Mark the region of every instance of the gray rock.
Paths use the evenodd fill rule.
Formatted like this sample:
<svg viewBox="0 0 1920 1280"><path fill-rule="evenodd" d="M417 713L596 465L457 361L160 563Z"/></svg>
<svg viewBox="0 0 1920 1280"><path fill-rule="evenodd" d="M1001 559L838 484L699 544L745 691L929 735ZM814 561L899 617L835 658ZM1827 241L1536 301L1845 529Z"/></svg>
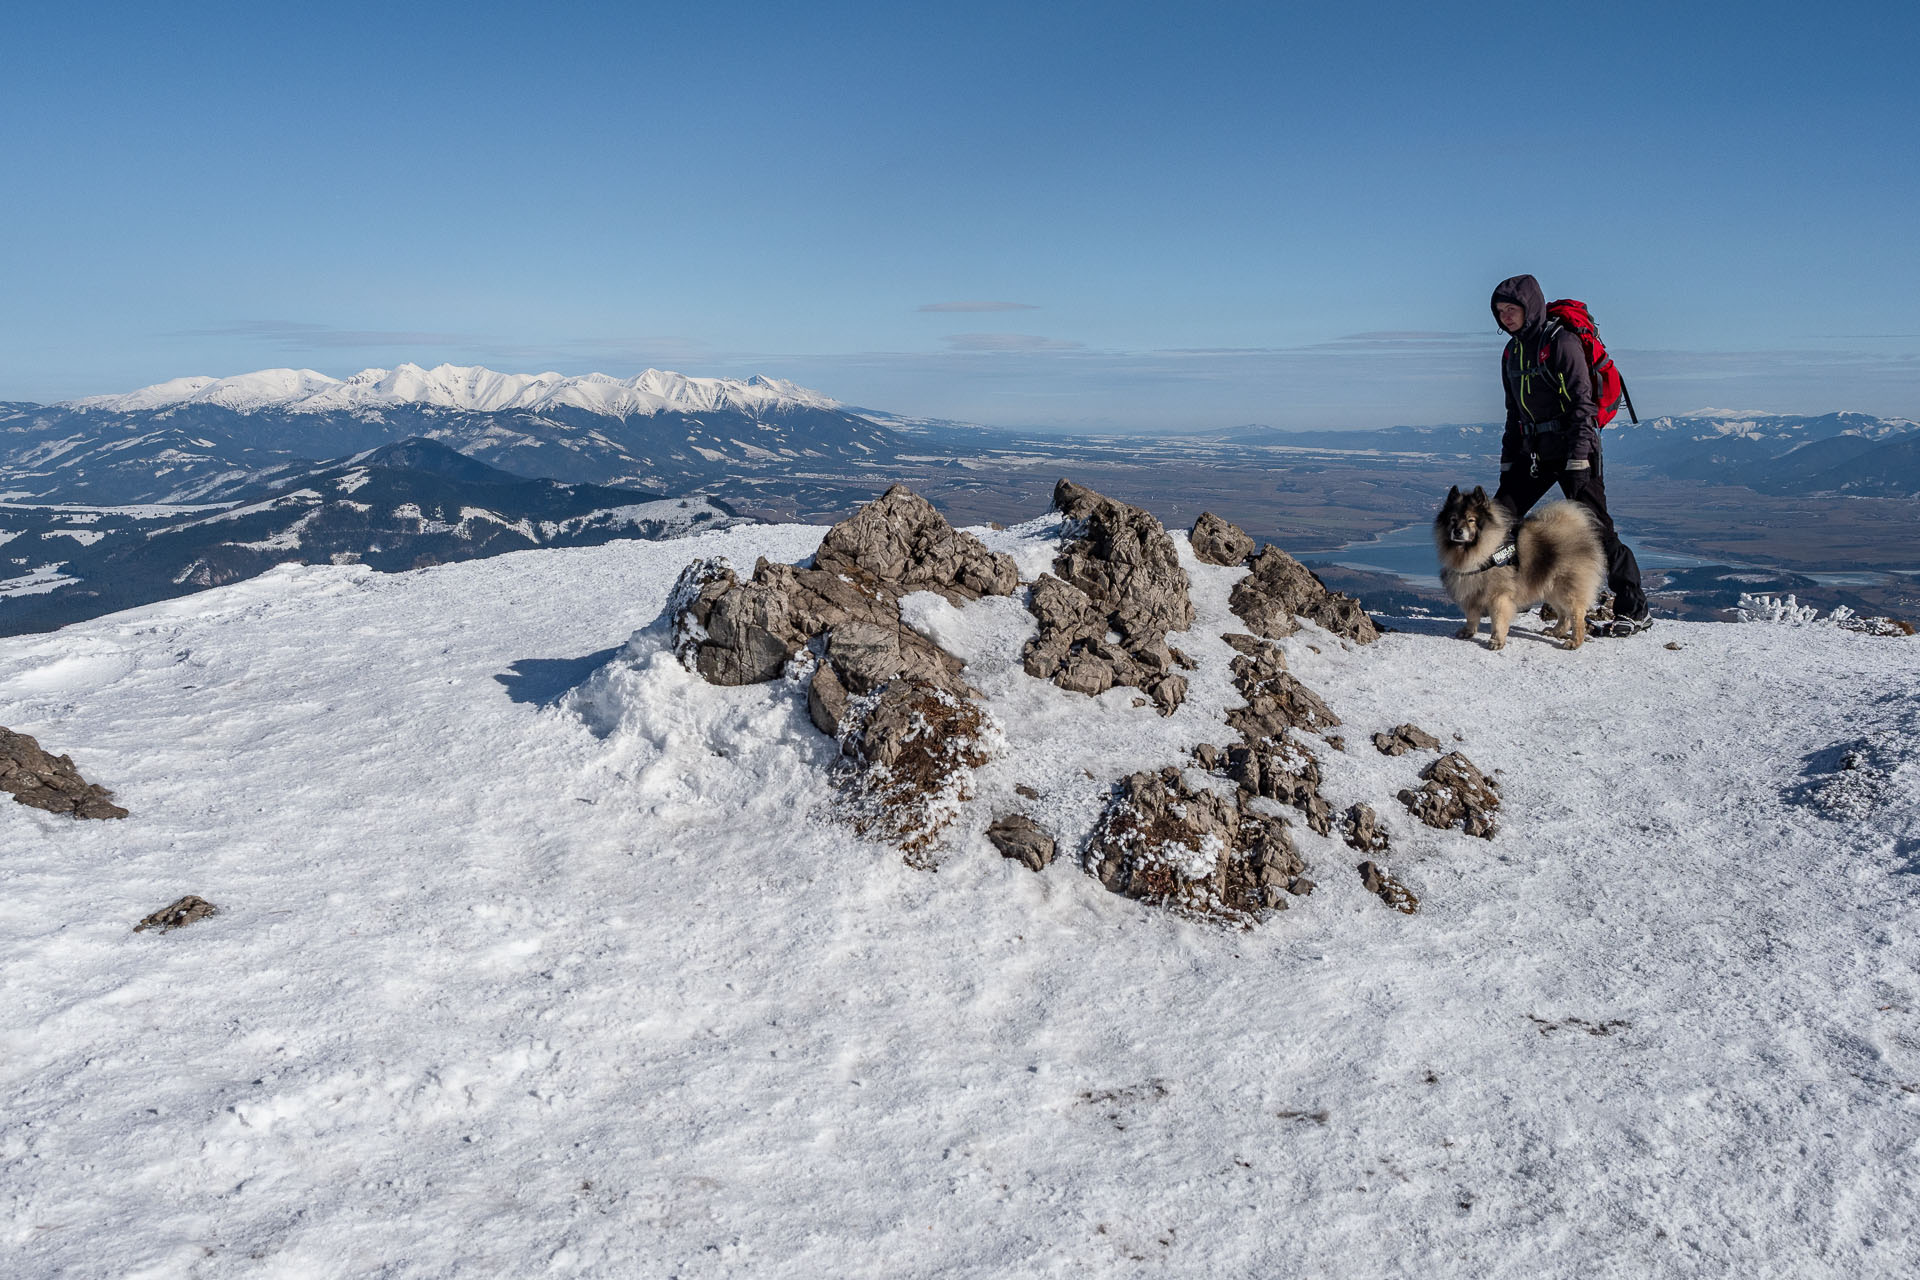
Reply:
<svg viewBox="0 0 1920 1280"><path fill-rule="evenodd" d="M1419 899L1402 883L1371 861L1360 863L1358 869L1364 889L1380 897L1387 905L1404 914L1413 914L1418 911Z"/></svg>
<svg viewBox="0 0 1920 1280"><path fill-rule="evenodd" d="M1437 750L1441 745L1439 739L1410 723L1402 723L1389 732L1372 734L1374 746L1384 755L1399 756L1410 750Z"/></svg>
<svg viewBox="0 0 1920 1280"><path fill-rule="evenodd" d="M1150 697L1163 714L1170 714L1185 696L1186 680L1168 675L1177 662L1165 639L1169 632L1189 629L1193 617L1188 580L1169 534L1150 514L1062 479L1055 489L1054 505L1081 527L1055 560L1054 574L1042 575L1029 598L1029 609L1041 625L1022 656L1026 671L1077 692L1095 694L1119 685L1137 688Z"/></svg>
<svg viewBox="0 0 1920 1280"><path fill-rule="evenodd" d="M1030 817L1016 814L997 819L988 829L987 836L1004 857L1018 861L1037 873L1053 861L1056 854L1056 844L1053 838Z"/></svg>
<svg viewBox="0 0 1920 1280"><path fill-rule="evenodd" d="M1356 803L1348 809L1342 820L1342 833L1346 843L1357 851L1365 853L1384 853L1390 850L1390 837L1372 807L1363 803Z"/></svg>
<svg viewBox="0 0 1920 1280"><path fill-rule="evenodd" d="M815 567L829 572L870 576L901 594L922 590L936 591L956 603L989 595L1010 595L1018 584L1017 568L1008 554L991 552L975 536L954 530L930 503L903 485L896 485L827 532L816 554Z"/></svg>
<svg viewBox="0 0 1920 1280"><path fill-rule="evenodd" d="M1458 826L1469 835L1490 839L1497 833L1497 821L1493 814L1501 804L1496 785L1461 753L1453 751L1433 762L1420 775L1424 782L1418 790L1404 789L1397 796L1414 816L1430 827L1448 829Z"/></svg>
<svg viewBox="0 0 1920 1280"><path fill-rule="evenodd" d="M1230 748L1227 754L1227 775L1250 795L1265 797L1300 810L1312 830L1321 835L1330 834L1332 826L1332 807L1320 794L1321 776L1317 761L1308 751L1288 739L1272 738Z"/></svg>
<svg viewBox="0 0 1920 1280"><path fill-rule="evenodd" d="M0 792L11 793L16 802L50 812L68 814L77 819L114 819L127 817L129 811L111 803L112 791L82 779L69 756L45 753L35 738L0 727Z"/></svg>
<svg viewBox="0 0 1920 1280"><path fill-rule="evenodd" d="M1293 634L1298 628L1297 618L1305 617L1331 632L1363 644L1378 638L1378 629L1355 598L1330 591L1299 562L1276 547L1268 546L1250 561L1250 574L1234 586L1229 602L1231 610L1256 633L1271 639Z"/></svg>
<svg viewBox="0 0 1920 1280"><path fill-rule="evenodd" d="M218 909L211 903L196 895L188 895L145 917L132 928L135 933L153 929L166 932L189 925L217 913Z"/></svg>
<svg viewBox="0 0 1920 1280"><path fill-rule="evenodd" d="M817 664L809 685L808 702L809 717L816 727L829 736L837 738L848 706L849 694L843 683L828 663Z"/></svg>
<svg viewBox="0 0 1920 1280"><path fill-rule="evenodd" d="M1287 671L1284 656L1277 646L1267 642L1256 642L1257 647L1243 651L1231 663L1236 685L1246 700L1246 706L1228 709L1227 720L1250 746L1261 739L1282 737L1289 727L1319 733L1342 722L1320 697Z"/></svg>
<svg viewBox="0 0 1920 1280"><path fill-rule="evenodd" d="M1190 535L1190 542L1196 557L1204 562L1224 566L1244 565L1255 550L1255 542L1239 528L1210 512L1203 512L1196 521Z"/></svg>

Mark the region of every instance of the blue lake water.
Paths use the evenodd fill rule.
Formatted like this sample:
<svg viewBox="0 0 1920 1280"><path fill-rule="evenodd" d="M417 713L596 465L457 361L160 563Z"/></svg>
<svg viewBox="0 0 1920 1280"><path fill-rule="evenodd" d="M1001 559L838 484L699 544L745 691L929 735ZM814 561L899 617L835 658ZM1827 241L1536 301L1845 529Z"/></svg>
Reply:
<svg viewBox="0 0 1920 1280"><path fill-rule="evenodd" d="M1438 590L1440 586L1430 523L1423 522L1390 531L1377 539L1351 543L1330 551L1302 553L1301 560L1394 574L1417 586ZM1744 564L1672 553L1630 542L1642 570L1677 569L1719 565L1767 571L1773 566ZM1895 581L1897 576L1912 576L1920 570L1806 572L1786 569L1831 586L1882 585Z"/></svg>

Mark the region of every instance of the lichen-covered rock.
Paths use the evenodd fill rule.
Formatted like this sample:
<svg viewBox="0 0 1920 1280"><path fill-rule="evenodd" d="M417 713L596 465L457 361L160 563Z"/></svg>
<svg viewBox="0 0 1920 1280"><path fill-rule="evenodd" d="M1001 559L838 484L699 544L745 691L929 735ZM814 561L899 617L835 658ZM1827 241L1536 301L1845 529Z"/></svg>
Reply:
<svg viewBox="0 0 1920 1280"><path fill-rule="evenodd" d="M1362 853L1386 853L1390 848L1389 834L1370 805L1356 802L1343 815L1341 826L1343 838L1349 846Z"/></svg>
<svg viewBox="0 0 1920 1280"><path fill-rule="evenodd" d="M1374 746L1383 754L1390 756L1399 756L1410 750L1437 750L1440 746L1439 739L1410 723L1402 723L1389 732L1372 734Z"/></svg>
<svg viewBox="0 0 1920 1280"><path fill-rule="evenodd" d="M1188 682L1174 672L1176 661L1165 640L1168 633L1188 630L1193 618L1187 574L1180 568L1173 540L1150 514L1062 479L1056 487L1053 504L1081 528L1055 559L1054 574L1043 575L1035 584L1028 604L1040 627L1022 656L1026 671L1075 692L1097 694L1120 684L1140 689L1167 715L1184 699Z"/></svg>
<svg viewBox="0 0 1920 1280"><path fill-rule="evenodd" d="M1236 526L1209 512L1203 512L1196 521L1190 534L1190 543L1196 558L1206 563L1231 567L1245 564L1255 551L1255 541Z"/></svg>
<svg viewBox="0 0 1920 1280"><path fill-rule="evenodd" d="M1229 600L1231 610L1257 634L1272 639L1293 634L1298 628L1297 619L1304 617L1335 634L1365 644L1378 638L1378 629L1355 598L1329 591L1319 579L1286 552L1269 545L1250 561L1250 574L1235 585Z"/></svg>
<svg viewBox="0 0 1920 1280"><path fill-rule="evenodd" d="M128 810L111 803L112 791L82 779L69 756L45 753L35 738L0 727L0 792L11 793L18 803L51 812L68 814L78 819L114 819L128 817Z"/></svg>
<svg viewBox="0 0 1920 1280"><path fill-rule="evenodd" d="M1358 869L1363 885L1367 891L1380 897L1387 905L1404 914L1413 914L1418 911L1419 899L1400 881L1371 861L1359 863Z"/></svg>
<svg viewBox="0 0 1920 1280"><path fill-rule="evenodd" d="M988 838L1005 858L1017 861L1037 872L1052 862L1056 854L1055 839L1027 815L1015 814L999 818L986 830Z"/></svg>
<svg viewBox="0 0 1920 1280"><path fill-rule="evenodd" d="M1439 829L1460 828L1470 835L1490 839L1498 832L1494 813L1501 805L1496 786L1460 752L1452 752L1433 762L1420 775L1424 782L1418 790L1404 789L1397 796L1411 813L1427 825Z"/></svg>
<svg viewBox="0 0 1920 1280"><path fill-rule="evenodd" d="M132 928L135 933L155 929L165 932L184 927L217 913L218 909L210 902L196 895L188 895L145 917Z"/></svg>
<svg viewBox="0 0 1920 1280"><path fill-rule="evenodd" d="M1290 727L1319 733L1342 722L1321 698L1287 671L1284 655L1275 644L1257 640L1231 662L1235 683L1247 705L1227 710L1227 721L1249 745L1267 737L1281 738Z"/></svg>
<svg viewBox="0 0 1920 1280"><path fill-rule="evenodd" d="M902 484L895 486L828 531L816 554L815 567L828 572L871 576L902 595L919 590L935 591L955 604L989 595L1010 595L1018 584L1017 568L1009 555L989 551L975 536L955 530L931 504Z"/></svg>
<svg viewBox="0 0 1920 1280"><path fill-rule="evenodd" d="M938 686L910 680L895 680L867 697L850 699L840 721L840 737L847 760L843 767L843 797L858 831L899 845L911 866L933 868L932 845L973 795L973 771L987 762L998 749L1002 738L997 726L977 703Z"/></svg>
<svg viewBox="0 0 1920 1280"><path fill-rule="evenodd" d="M1252 743L1231 747L1227 753L1226 774L1249 795L1265 797L1300 810L1310 828L1322 836L1331 833L1333 817L1331 806L1320 793L1321 776L1317 760L1300 745L1286 738L1266 738Z"/></svg>

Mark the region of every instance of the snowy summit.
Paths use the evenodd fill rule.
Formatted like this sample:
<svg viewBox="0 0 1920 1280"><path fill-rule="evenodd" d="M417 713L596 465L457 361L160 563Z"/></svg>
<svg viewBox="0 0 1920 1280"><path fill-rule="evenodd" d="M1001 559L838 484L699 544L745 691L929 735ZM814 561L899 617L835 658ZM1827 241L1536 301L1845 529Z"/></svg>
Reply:
<svg viewBox="0 0 1920 1280"><path fill-rule="evenodd" d="M66 403L68 408L114 412L149 411L189 405L209 405L245 414L270 409L291 413L318 413L378 409L413 404L476 412L545 411L568 407L621 418L665 412L693 413L731 410L749 413L780 407L839 408L838 401L789 381L756 376L745 380L692 377L674 372L651 369L623 380L599 373L568 377L557 373L517 374L445 364L429 369L405 362L392 369L365 369L342 381L309 369L272 369L222 378L200 376L175 379L128 393L88 397Z"/></svg>
<svg viewBox="0 0 1920 1280"><path fill-rule="evenodd" d="M13 1276L1109 1276L1276 1277L1911 1276L1920 1257L1919 669L1910 640L1807 622L1683 623L1566 652L1525 618L1503 652L1451 638L1456 619L1397 618L1381 633L1322 598L1324 623L1250 609L1270 555L1224 537L1136 528L1167 591L1152 626L1113 636L1081 588L1121 563L1069 508L1024 525L854 545L819 527L754 525L679 540L525 552L389 575L358 566L283 566L250 581L0 644L0 717L72 763L130 816L89 822L4 801L0 1174ZM817 726L870 713L859 683L911 660L996 727L928 859L848 823L841 809L849 746ZM1087 861L1102 833L1193 884L1231 861L1223 844L1178 844L1198 814L1259 825L1306 866L1231 919L1165 909ZM1407 790L1462 753L1494 779L1498 830L1418 821ZM843 610L897 612L898 623L796 649L827 595ZM1122 778L1185 796L1150 829L1115 824ZM1006 857L987 832L1020 812L1052 836L1059 856ZM1321 797L1378 815L1370 842L1314 816ZM1259 759L1315 783L1276 791L1241 769ZM876 554L895 558L880 596L850 585ZM813 706L829 669L854 696Z"/></svg>

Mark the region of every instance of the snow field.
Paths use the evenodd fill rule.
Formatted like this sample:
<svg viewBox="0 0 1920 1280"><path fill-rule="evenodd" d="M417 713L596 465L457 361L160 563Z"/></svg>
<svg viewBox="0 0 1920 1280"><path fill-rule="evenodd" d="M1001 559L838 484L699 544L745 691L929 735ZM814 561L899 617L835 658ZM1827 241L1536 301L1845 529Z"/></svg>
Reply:
<svg viewBox="0 0 1920 1280"><path fill-rule="evenodd" d="M1911 644L1823 629L1675 624L1567 654L1520 633L1504 653L1417 631L1358 648L1311 629L1284 643L1292 669L1345 719L1346 753L1320 752L1330 801L1372 803L1394 835L1389 863L1423 899L1405 918L1362 891L1347 848L1292 826L1319 891L1251 933L1199 925L1107 894L1071 857L1117 773L1170 763L1197 741L1227 742L1230 570L1195 564L1190 700L1164 720L1119 690L1088 701L1017 672L1030 620L1016 601L909 599L909 619L962 655L1009 740L933 874L829 821L831 744L810 727L798 685L713 689L670 660L656 619L680 567L700 555L800 560L823 530L758 526L676 541L522 553L402 575L312 566L0 645L0 723L37 736L133 811L125 822L83 823L0 803L0 1089L0 1228L18 1276L886 1275L1895 1276L1913 1267L1920 1101L1914 799L1897 795L1848 823L1798 801L1812 761L1871 730L1910 730L1920 693ZM1506 800L1495 841L1417 827L1392 798L1433 755L1378 756L1367 735L1411 719L1495 772ZM1068 850L1040 876L999 858L979 833L1015 806L1056 831ZM222 913L170 936L128 932L141 915L192 891ZM1034 574L1051 560L1051 522L979 535Z"/></svg>

